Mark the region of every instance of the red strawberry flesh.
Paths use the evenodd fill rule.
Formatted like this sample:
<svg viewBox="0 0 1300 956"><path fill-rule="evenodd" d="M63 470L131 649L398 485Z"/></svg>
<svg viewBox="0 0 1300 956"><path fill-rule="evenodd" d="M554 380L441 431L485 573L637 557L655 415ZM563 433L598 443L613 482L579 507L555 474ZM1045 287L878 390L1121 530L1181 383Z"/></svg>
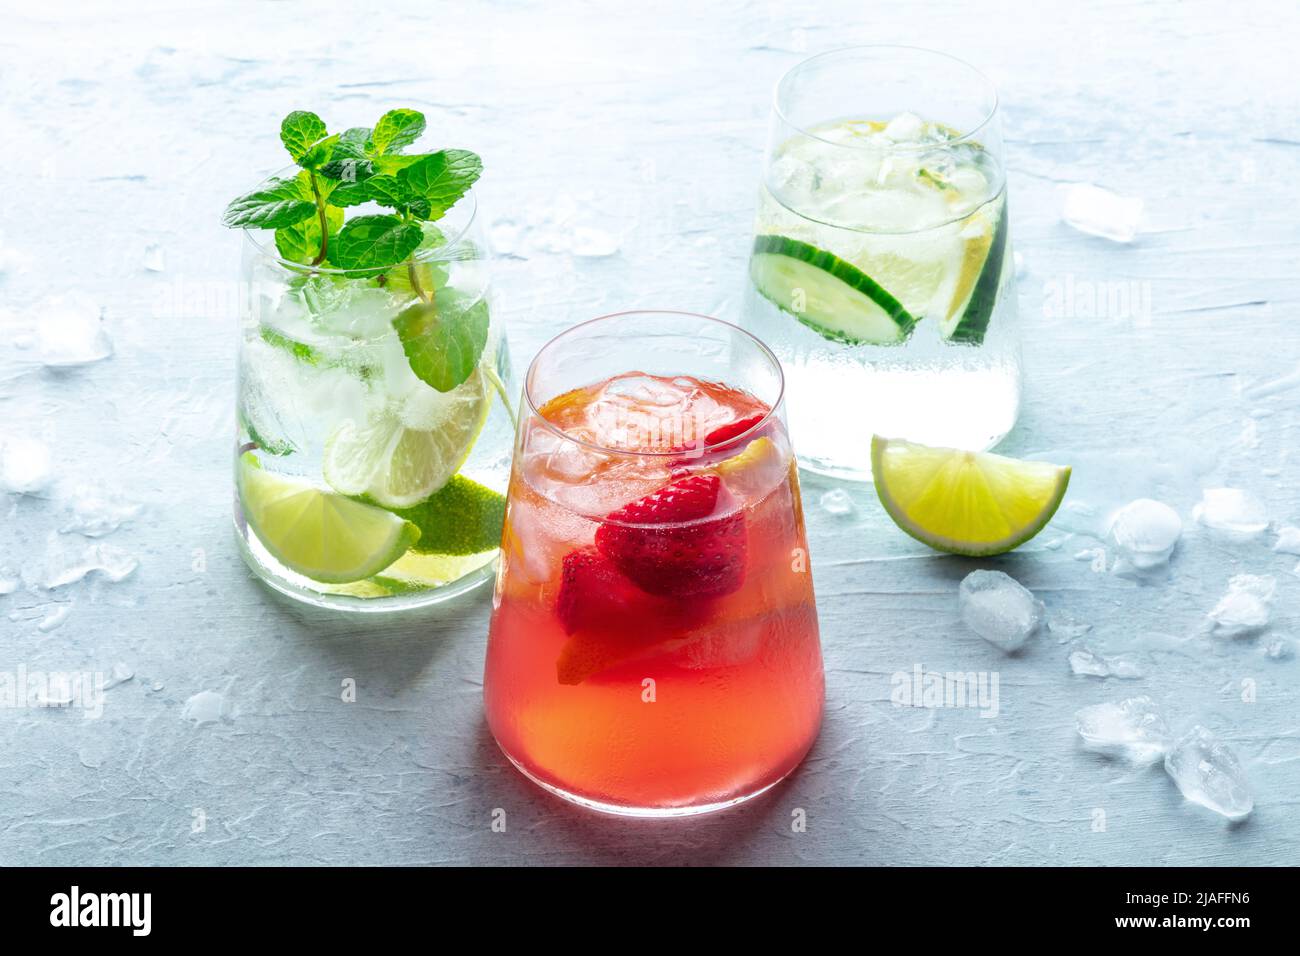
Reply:
<svg viewBox="0 0 1300 956"><path fill-rule="evenodd" d="M694 475L674 481L653 493L610 513L595 534L596 548L642 590L652 595L681 598L710 598L732 593L743 584L746 550L744 515L738 512L705 521L716 508L722 485L717 475Z"/></svg>

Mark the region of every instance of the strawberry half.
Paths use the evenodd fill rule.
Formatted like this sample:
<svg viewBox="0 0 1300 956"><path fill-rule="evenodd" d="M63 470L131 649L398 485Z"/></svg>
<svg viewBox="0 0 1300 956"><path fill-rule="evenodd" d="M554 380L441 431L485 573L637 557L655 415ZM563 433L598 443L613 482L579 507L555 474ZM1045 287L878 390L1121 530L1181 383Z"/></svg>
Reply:
<svg viewBox="0 0 1300 956"><path fill-rule="evenodd" d="M649 608L650 600L646 594L631 583L610 560L591 547L583 547L566 554L562 563L561 585L557 602L557 614L566 632L571 635L580 630L625 627Z"/></svg>
<svg viewBox="0 0 1300 956"><path fill-rule="evenodd" d="M722 485L717 475L694 475L673 481L665 487L609 514L595 534L595 547L642 590L652 595L681 598L711 598L734 592L743 584L747 546L744 516L740 512L710 520L702 520L714 511Z"/></svg>

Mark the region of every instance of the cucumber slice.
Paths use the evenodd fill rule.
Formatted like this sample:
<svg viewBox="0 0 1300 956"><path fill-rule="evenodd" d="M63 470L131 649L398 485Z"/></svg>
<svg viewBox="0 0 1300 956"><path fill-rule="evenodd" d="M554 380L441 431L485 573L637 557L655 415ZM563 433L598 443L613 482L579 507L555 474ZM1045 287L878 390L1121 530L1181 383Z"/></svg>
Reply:
<svg viewBox="0 0 1300 956"><path fill-rule="evenodd" d="M940 333L946 341L980 346L985 336L997 299L1005 255L1008 218L1005 199L998 213L998 221L978 275L970 295L963 307L953 311L952 316L941 324ZM978 248L973 245L968 248Z"/></svg>
<svg viewBox="0 0 1300 956"><path fill-rule="evenodd" d="M776 235L760 235L755 240L750 266L751 276L758 291L773 303L828 339L849 344L897 344L907 340L917 320L891 295L875 281L852 264L828 252L798 240Z"/></svg>

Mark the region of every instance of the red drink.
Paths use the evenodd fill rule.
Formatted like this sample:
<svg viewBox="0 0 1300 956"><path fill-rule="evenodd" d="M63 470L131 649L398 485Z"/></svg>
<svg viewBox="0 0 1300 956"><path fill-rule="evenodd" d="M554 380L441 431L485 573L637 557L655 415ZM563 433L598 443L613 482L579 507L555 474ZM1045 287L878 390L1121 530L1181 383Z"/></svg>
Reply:
<svg viewBox="0 0 1300 956"><path fill-rule="evenodd" d="M636 371L550 397L523 422L511 480L485 677L487 720L501 748L528 776L565 797L609 811L658 815L697 812L729 805L768 788L796 767L816 737L822 712L823 680L817 620L795 467L782 420L764 402L746 391L692 376L655 376Z"/></svg>

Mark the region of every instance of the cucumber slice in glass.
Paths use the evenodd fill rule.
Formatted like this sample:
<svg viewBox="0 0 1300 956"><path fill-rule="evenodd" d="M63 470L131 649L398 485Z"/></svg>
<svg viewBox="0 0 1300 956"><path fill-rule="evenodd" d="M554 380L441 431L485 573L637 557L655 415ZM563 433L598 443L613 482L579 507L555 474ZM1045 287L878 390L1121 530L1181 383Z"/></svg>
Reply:
<svg viewBox="0 0 1300 956"><path fill-rule="evenodd" d="M897 344L906 341L917 321L899 302L874 280L850 263L826 251L798 240L776 235L760 235L755 240L750 266L751 276L758 291L777 306L828 339L849 344Z"/></svg>

